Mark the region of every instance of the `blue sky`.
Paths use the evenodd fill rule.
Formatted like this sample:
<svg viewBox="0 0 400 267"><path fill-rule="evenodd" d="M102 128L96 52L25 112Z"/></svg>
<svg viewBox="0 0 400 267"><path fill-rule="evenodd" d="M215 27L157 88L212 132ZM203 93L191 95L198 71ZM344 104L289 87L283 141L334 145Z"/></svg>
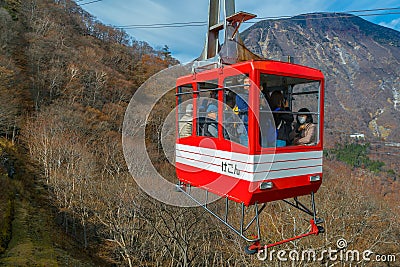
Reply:
<svg viewBox="0 0 400 267"><path fill-rule="evenodd" d="M118 26L140 24L173 23L177 22L206 21L208 12L208 0L103 0L81 6L104 24ZM400 7L400 0L360 0L356 1L340 0L325 1L321 0L281 0L277 1L249 0L236 0L236 11L245 11L255 14L259 17L290 16L315 12L341 12L345 11ZM183 63L188 62L200 55L204 44L206 26L198 27L163 28L151 29L126 29L126 32L137 40L148 42L152 47L160 48L167 44L173 56ZM400 14L381 16L365 16L364 19L400 31ZM365 12L357 14L400 13L400 8L396 10ZM78 4L93 2L91 0L79 0ZM252 24L244 24L240 30L242 31Z"/></svg>

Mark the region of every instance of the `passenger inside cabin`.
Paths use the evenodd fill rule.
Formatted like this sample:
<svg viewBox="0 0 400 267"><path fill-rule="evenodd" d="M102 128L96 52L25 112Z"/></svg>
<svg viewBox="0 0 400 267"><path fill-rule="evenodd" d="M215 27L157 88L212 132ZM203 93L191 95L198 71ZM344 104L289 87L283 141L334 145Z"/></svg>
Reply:
<svg viewBox="0 0 400 267"><path fill-rule="evenodd" d="M271 95L271 110L273 113L274 120L276 128L276 147L283 147L291 144L290 134L292 131L292 124L294 120L293 116L290 110L288 105L288 101L284 99L284 97L281 91L274 91Z"/></svg>
<svg viewBox="0 0 400 267"><path fill-rule="evenodd" d="M237 130L239 135L239 143L245 146L248 146L248 110L249 92L251 81L249 77L245 77L243 81L243 86L244 92L236 95L236 104L239 118L240 118L243 123L242 125L239 125Z"/></svg>
<svg viewBox="0 0 400 267"><path fill-rule="evenodd" d="M223 125L223 129L224 129L223 133L224 139L229 140L236 140L237 135L236 128L235 117L238 114L234 113L235 103L235 94L231 91L226 91L224 94L223 117L224 115Z"/></svg>
<svg viewBox="0 0 400 267"><path fill-rule="evenodd" d="M264 90L264 88L261 84L260 89L260 101L259 99L260 110L269 110L270 104L270 96L268 92Z"/></svg>
<svg viewBox="0 0 400 267"><path fill-rule="evenodd" d="M236 104L238 108L239 112L247 112L248 110L249 88L250 90L251 81L249 77L245 77L243 80L243 87L244 91L243 92L236 95Z"/></svg>
<svg viewBox="0 0 400 267"><path fill-rule="evenodd" d="M185 112L186 112L179 121L179 136L180 138L187 137L192 135L192 128L193 118L192 114L193 110L193 106L192 104L188 104L186 107Z"/></svg>
<svg viewBox="0 0 400 267"><path fill-rule="evenodd" d="M209 96L212 100L213 99L217 100L218 98L218 92L214 90L213 90L211 91L210 92Z"/></svg>
<svg viewBox="0 0 400 267"><path fill-rule="evenodd" d="M209 92L209 96L208 98L204 98L203 101L202 106L207 110L210 105L217 105L218 97L218 92L213 90Z"/></svg>
<svg viewBox="0 0 400 267"><path fill-rule="evenodd" d="M206 127L205 136L209 136L217 138L218 136L218 109L216 105L212 104L210 105L209 105L206 112L207 112L207 116L205 124L204 128L205 127Z"/></svg>
<svg viewBox="0 0 400 267"><path fill-rule="evenodd" d="M270 106L271 106L271 100L269 92L265 89L266 87L266 83L262 84L264 85L260 85L260 108L265 109L266 104Z"/></svg>
<svg viewBox="0 0 400 267"><path fill-rule="evenodd" d="M268 92L264 92L263 90L263 86L260 86L260 91L261 91L260 95L259 106L260 111L259 116L260 138L260 143L262 147L275 147L276 143L276 130L274 126L273 120L270 115L269 95Z"/></svg>
<svg viewBox="0 0 400 267"><path fill-rule="evenodd" d="M293 132L294 138L293 144L296 145L311 145L315 143L316 141L316 126L313 122L313 119L309 109L305 108L301 108L298 112L297 118L297 122L295 128Z"/></svg>

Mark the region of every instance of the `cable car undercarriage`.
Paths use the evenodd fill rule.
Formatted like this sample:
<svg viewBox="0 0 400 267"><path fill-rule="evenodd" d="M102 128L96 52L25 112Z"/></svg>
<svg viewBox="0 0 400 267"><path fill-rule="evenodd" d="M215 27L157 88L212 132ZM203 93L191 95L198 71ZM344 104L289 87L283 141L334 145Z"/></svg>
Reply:
<svg viewBox="0 0 400 267"><path fill-rule="evenodd" d="M216 218L236 234L247 242L251 242L252 244L245 247L246 254L254 254L269 248L286 243L312 235L317 235L320 233L324 233L324 228L319 225L325 221L321 218L317 217L314 197L314 193L311 191L311 210L299 201L297 197L294 197L292 202L284 198L282 201L291 206L311 216L310 223L310 230L306 233L265 245L261 245L260 215L266 207L266 203L263 203L259 209L259 204L255 203L254 206L254 215L245 226L245 211L246 207L243 202L241 205L240 227L238 227L228 222L229 205L229 201L228 197L225 197L225 213L221 216L211 210L207 204L209 197L209 191L205 189L205 200L204 202L197 199L191 194L191 185L180 182L176 187L178 191L183 193L192 200ZM256 235L245 235L247 230L253 225L256 227ZM247 236L253 237L251 239Z"/></svg>

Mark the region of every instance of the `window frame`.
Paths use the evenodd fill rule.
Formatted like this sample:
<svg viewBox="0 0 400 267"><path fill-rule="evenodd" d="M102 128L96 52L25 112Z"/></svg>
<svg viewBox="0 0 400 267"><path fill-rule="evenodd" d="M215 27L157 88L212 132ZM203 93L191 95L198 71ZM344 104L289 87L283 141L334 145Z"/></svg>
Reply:
<svg viewBox="0 0 400 267"><path fill-rule="evenodd" d="M192 83L187 83L185 84L177 86L175 95L176 99L176 129L176 140L180 139L189 138L194 136L195 130L193 126L196 120L195 113L195 85ZM191 99L193 107L192 116L192 131L190 136L180 137L180 129L179 125L180 121L180 114L186 114L186 112L181 112L179 109L182 102L182 96L186 96L184 95L191 95ZM191 91L188 91L182 92L182 88L185 88L183 87L191 88ZM185 100L184 102L188 101L189 100Z"/></svg>
<svg viewBox="0 0 400 267"><path fill-rule="evenodd" d="M294 152L300 150L310 150L321 149L323 141L322 135L323 127L323 92L324 80L314 77L308 77L300 75L295 75L288 73L275 73L259 70L257 73L258 79L257 90L261 93L260 87L261 79L261 75L268 75L286 77L297 79L309 80L309 83L319 83L318 91L308 92L293 93L293 88L297 84L287 85L287 97L290 101L289 102L289 107L293 116L295 116L300 113L292 110L293 105L292 101L293 96L297 95L301 95L315 93L318 97L317 102L318 108L318 112L311 112L316 120L314 122L316 125L317 134L316 135L316 143L313 145L293 145L282 147L262 147L260 142L261 142L259 134L260 129L259 125L260 111L260 107L259 98L254 109L256 114L255 128L258 132L254 139L256 150L259 153L269 153L276 150L284 152ZM271 110L270 113L278 113ZM289 85L292 88L289 91ZM294 120L296 123L296 118Z"/></svg>
<svg viewBox="0 0 400 267"><path fill-rule="evenodd" d="M229 106L226 102L226 93L225 95L226 90L230 90L229 91L234 93L235 99L235 105L233 106L237 106L236 99L238 95L237 89L238 90L245 86L242 84L238 84L230 86L226 86L226 80L233 77L238 76L242 76L244 77L240 77L243 81L246 77L248 78L252 81L249 73L232 73L234 74L223 75L221 78L221 82L223 86L221 89L222 89L222 93L223 97L222 98L223 105L225 108L225 105ZM250 129L251 125L250 120L251 115L250 114L252 109L251 106L251 101L253 93L252 93L254 82L251 82L248 93L249 94L248 99L248 104L247 102L248 107L247 114L248 119L247 124L247 137L248 141L246 146L240 143L240 140L234 141L230 139L226 139L223 135L222 138L227 141L246 148L247 150L250 146L251 139L250 136ZM222 119L221 124L225 132L224 126L226 121L225 120L225 111L223 108L222 113Z"/></svg>
<svg viewBox="0 0 400 267"><path fill-rule="evenodd" d="M219 120L221 118L219 113L220 109L220 95L219 90L220 92L222 88L220 88L218 81L219 81L218 76L216 79L200 81L196 81L196 89L195 93L196 97L194 102L196 102L196 110L194 114L195 114L196 118L194 130L194 135L199 137L203 137L220 139L220 132L221 132ZM213 92L214 91L218 92L217 93L217 98L215 99L217 104L217 113L218 119L216 120L217 124L217 137L201 135L199 132L200 126L198 122L198 118L200 117L198 113L200 104L199 102L204 96L199 95L203 93ZM212 84L216 86L215 88L206 89L202 89L201 83L202 84L203 83ZM204 118L208 118L205 110L205 114Z"/></svg>

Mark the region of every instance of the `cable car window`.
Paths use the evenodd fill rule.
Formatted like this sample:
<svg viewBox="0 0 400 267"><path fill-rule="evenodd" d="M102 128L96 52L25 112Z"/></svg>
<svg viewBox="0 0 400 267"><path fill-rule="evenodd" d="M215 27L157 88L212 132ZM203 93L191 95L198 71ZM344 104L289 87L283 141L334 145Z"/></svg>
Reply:
<svg viewBox="0 0 400 267"><path fill-rule="evenodd" d="M229 140L233 142L239 143L244 146L248 146L248 107L250 83L250 80L246 74L242 74L225 78L224 83L224 101L223 118L224 138Z"/></svg>
<svg viewBox="0 0 400 267"><path fill-rule="evenodd" d="M307 82L300 83L293 85L292 92L292 109L294 112L295 117L294 126L294 130L293 137L294 135L293 145L316 145L319 141L320 112L319 98L320 94L320 83L317 81L305 81Z"/></svg>
<svg viewBox="0 0 400 267"><path fill-rule="evenodd" d="M179 86L177 95L178 103L178 130L179 138L187 137L192 135L193 115L193 84L186 84L188 85Z"/></svg>
<svg viewBox="0 0 400 267"><path fill-rule="evenodd" d="M217 138L218 136L218 80L211 80L207 81L198 83L198 90L199 94L197 100L197 125L196 129L198 136L205 136Z"/></svg>
<svg viewBox="0 0 400 267"><path fill-rule="evenodd" d="M276 146L305 145L314 145L318 143L319 139L319 120L320 122L319 109L320 82L301 78L263 74L260 75L260 88L265 98L269 105L270 110L265 108L260 100L260 145L263 147L269 147L273 146L273 130L275 131ZM272 112L275 124L275 129L271 129L271 125L268 114ZM281 97L281 106L275 102ZM286 142L281 145L281 139ZM294 121L288 125L290 121ZM282 130L283 124L285 128Z"/></svg>
<svg viewBox="0 0 400 267"><path fill-rule="evenodd" d="M260 135L260 143L261 147L275 147L276 143L276 130L273 116L271 112L270 105L270 94L266 88L266 83L265 83L259 87L260 91L259 110L259 117L258 119Z"/></svg>

